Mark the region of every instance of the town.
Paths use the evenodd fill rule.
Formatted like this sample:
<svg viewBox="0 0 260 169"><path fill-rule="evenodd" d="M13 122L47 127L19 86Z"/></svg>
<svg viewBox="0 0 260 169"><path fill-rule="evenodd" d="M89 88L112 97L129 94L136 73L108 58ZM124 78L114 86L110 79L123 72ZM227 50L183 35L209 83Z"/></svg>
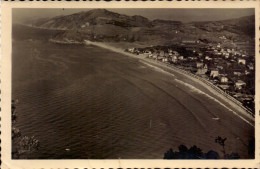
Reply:
<svg viewBox="0 0 260 169"><path fill-rule="evenodd" d="M207 83L213 84L221 94L223 93L242 106L254 117L254 109L255 105L254 101L255 89L255 64L254 53L250 53L250 51L237 47L228 48L226 44L225 45L220 42L214 43L209 43L202 40L187 39L189 40L184 40L179 44L167 46L155 46L143 48L129 48L124 51L139 55L143 55L147 58L169 64L186 72L198 78ZM219 39L226 40L224 36Z"/></svg>

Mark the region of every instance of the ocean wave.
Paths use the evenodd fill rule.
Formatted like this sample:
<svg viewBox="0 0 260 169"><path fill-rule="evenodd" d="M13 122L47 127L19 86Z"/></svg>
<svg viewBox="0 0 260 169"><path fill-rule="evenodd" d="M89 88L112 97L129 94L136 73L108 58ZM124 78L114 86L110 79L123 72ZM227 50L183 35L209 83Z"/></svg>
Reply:
<svg viewBox="0 0 260 169"><path fill-rule="evenodd" d="M216 102L227 109L241 119L253 127L255 126L250 122L231 109L221 102L215 98L209 95L204 92L193 86L178 79L175 79L175 81L184 85L190 88L192 92L195 92L205 96Z"/></svg>
<svg viewBox="0 0 260 169"><path fill-rule="evenodd" d="M173 74L166 71L160 68L147 63L143 61L140 62L142 63L150 67L151 67L156 70L163 73L173 77L175 77Z"/></svg>

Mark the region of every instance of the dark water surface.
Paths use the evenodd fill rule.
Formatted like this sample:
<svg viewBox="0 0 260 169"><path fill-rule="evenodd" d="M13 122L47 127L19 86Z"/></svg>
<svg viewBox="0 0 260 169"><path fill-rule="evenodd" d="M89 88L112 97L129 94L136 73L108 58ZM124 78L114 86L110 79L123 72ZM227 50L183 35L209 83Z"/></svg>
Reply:
<svg viewBox="0 0 260 169"><path fill-rule="evenodd" d="M74 158L114 159L119 158L163 158L164 153L170 148L176 149L181 144L188 146L196 145L204 151L215 150L221 155L221 147L214 142L215 137L220 136L227 137L226 146L226 153L237 152L243 158L248 158L248 141L254 133L254 128L211 99L191 89L175 80L176 76L171 76L147 65L135 59L103 49L92 46L78 46L53 44L37 40L14 40L13 45L13 86L12 95L14 99L20 99L17 108L17 127L21 129L24 135L35 136L40 142L41 146L34 158ZM220 117L219 121L213 120L214 117ZM66 147L71 151L65 151Z"/></svg>

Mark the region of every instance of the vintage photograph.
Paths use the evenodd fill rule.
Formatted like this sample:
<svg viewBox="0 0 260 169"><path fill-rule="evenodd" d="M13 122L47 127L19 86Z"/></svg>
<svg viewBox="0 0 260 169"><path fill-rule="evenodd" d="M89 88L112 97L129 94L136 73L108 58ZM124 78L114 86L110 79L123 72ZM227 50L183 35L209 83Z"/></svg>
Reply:
<svg viewBox="0 0 260 169"><path fill-rule="evenodd" d="M13 8L12 12L11 87L11 131L11 159L162 159L166 160L189 159L220 159L224 160L237 159L255 159L255 44L256 36L255 27L256 21L254 8L123 8Z"/></svg>

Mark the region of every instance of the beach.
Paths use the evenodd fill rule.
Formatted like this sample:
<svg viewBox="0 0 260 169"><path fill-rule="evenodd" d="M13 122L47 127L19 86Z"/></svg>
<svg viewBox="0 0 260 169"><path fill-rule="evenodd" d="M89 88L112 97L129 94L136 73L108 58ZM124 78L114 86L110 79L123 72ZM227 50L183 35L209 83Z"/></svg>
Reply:
<svg viewBox="0 0 260 169"><path fill-rule="evenodd" d="M226 108L246 122L252 126L254 126L254 118L251 113L252 112L247 112L246 108L244 108L241 104L241 103L219 89L210 82L191 73L185 71L172 65L165 63L160 62L152 59L148 59L145 54L137 55L127 52L125 52L123 48L113 46L108 44L97 42L93 42L85 40L86 45L93 45L107 49L116 52L132 57L137 58L141 60L146 63L148 63L168 71L166 72L174 71L174 73L178 73L178 74L187 78L188 78L194 82L203 86L204 90L200 87L196 88L197 87L193 85L189 87L191 87L195 88L198 92L201 92L206 95L212 99L214 99L215 97L216 102L217 102ZM212 92L210 93L214 95L208 95L208 92ZM222 101L218 101L218 98L222 99L220 100ZM206 93L205 94L205 89L207 89ZM186 83L185 85L191 85Z"/></svg>

